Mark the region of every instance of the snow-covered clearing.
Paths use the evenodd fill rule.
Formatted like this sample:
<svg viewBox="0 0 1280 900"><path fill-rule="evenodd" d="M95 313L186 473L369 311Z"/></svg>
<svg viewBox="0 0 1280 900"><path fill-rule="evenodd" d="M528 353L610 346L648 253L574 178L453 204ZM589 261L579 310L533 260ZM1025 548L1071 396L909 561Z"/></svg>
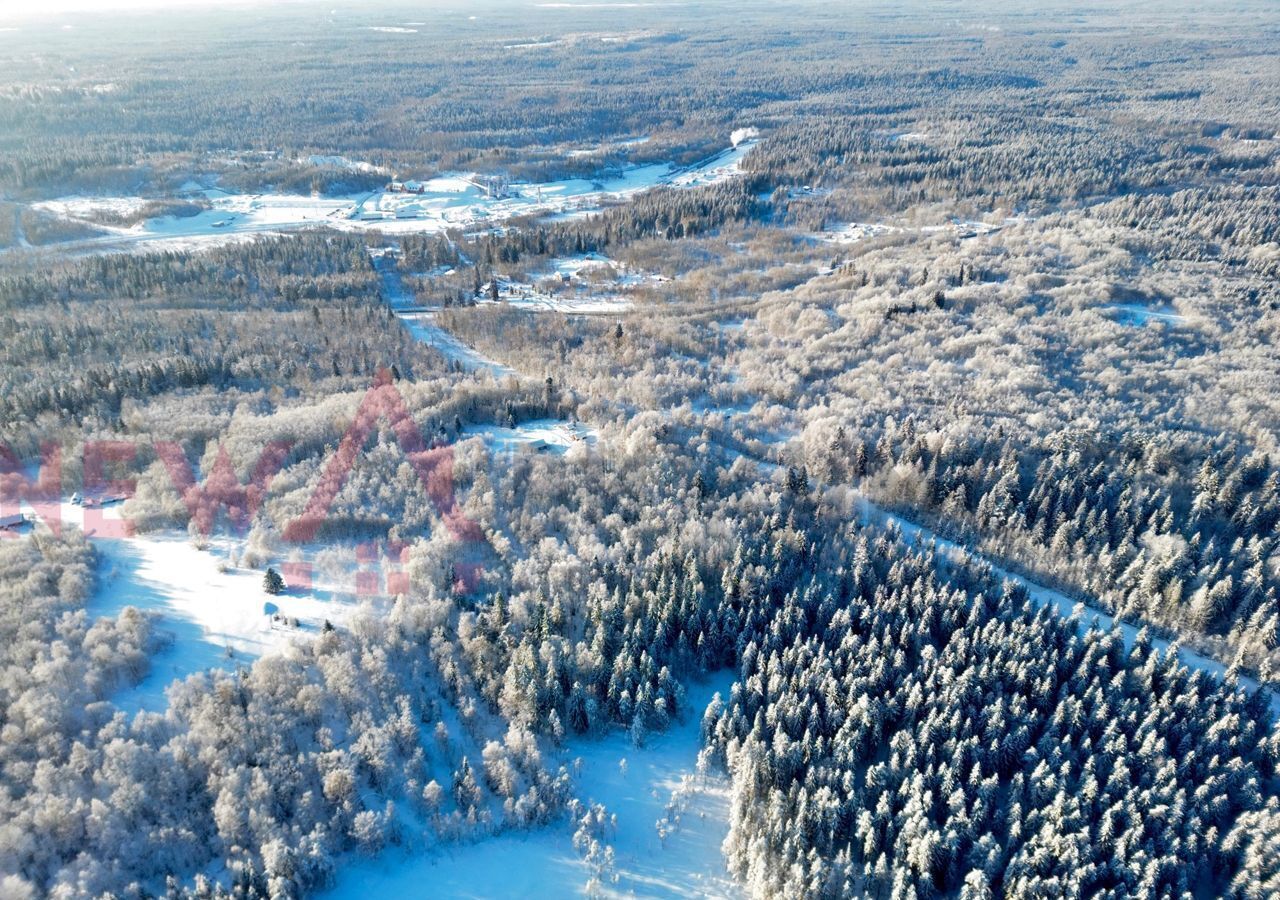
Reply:
<svg viewBox="0 0 1280 900"><path fill-rule="evenodd" d="M725 150L703 161L690 169L671 178L670 183L675 186L690 187L717 183L739 175L742 171L741 165L744 158L759 141L744 136L746 132L755 132L753 128L733 132L738 138L730 149Z"/></svg>
<svg viewBox="0 0 1280 900"><path fill-rule="evenodd" d="M353 160L343 156L329 155L311 155L301 160L310 165L345 169L349 171L354 171L390 175L391 171L384 167L360 160Z"/></svg>
<svg viewBox="0 0 1280 900"><path fill-rule="evenodd" d="M596 155L602 155L608 152L640 145L648 142L651 138L647 135L638 137L618 140L589 147L576 148L568 151L566 155L571 158L575 158Z"/></svg>
<svg viewBox="0 0 1280 900"><path fill-rule="evenodd" d="M601 254L592 252L553 259L549 268L552 273L562 276L576 276L584 270L594 267L606 267L621 268L620 264Z"/></svg>
<svg viewBox="0 0 1280 900"><path fill-rule="evenodd" d="M545 41L534 41L502 45L504 50L544 49L556 46L564 42L561 40L549 40Z"/></svg>
<svg viewBox="0 0 1280 900"><path fill-rule="evenodd" d="M568 314L604 314L625 312L631 305L631 299L618 294L589 291L567 290L562 293L546 293L533 286L500 282L498 301L484 300L480 303L505 303L515 308L538 312L558 312Z"/></svg>
<svg viewBox="0 0 1280 900"><path fill-rule="evenodd" d="M142 534L128 534L119 503L86 507L64 499L56 513L60 526L78 528L91 538L98 557L96 590L85 606L89 617L115 616L128 606L161 615L155 627L168 644L151 658L151 672L136 685L118 692L111 700L127 712L164 710L168 702L164 691L173 680L213 668L229 668L282 648L295 639L308 639L318 633L326 620L339 627L360 607L356 586L359 559L351 547L349 564L332 574L324 564L310 567L312 585L305 588L291 587L280 595L270 596L263 590L264 569L231 565L231 557L243 544L226 536L200 542L208 549L199 549L185 531L172 529ZM298 547L297 561L308 564L319 556L322 546ZM53 511L28 507L23 511L44 517Z"/></svg>
<svg viewBox="0 0 1280 900"><path fill-rule="evenodd" d="M955 233L962 238L975 237L995 233L1008 224L1020 221L1019 217L1008 217L1003 222L996 224L979 220L969 220L953 219L946 223L922 226L919 231L925 234L933 234L947 232Z"/></svg>
<svg viewBox="0 0 1280 900"><path fill-rule="evenodd" d="M621 201L657 186L692 187L715 183L741 174L741 160L757 141L745 139L694 166L682 169L668 164L633 165L594 179L572 179L538 184L512 183L497 191L488 190L485 177L470 173L447 174L420 182L406 182L404 190L383 190L336 197L277 194L230 194L213 189L202 192L210 207L194 216L151 218L132 227L105 227L110 233L102 237L66 242L64 249L111 251L162 242L167 250L224 244L240 235L282 232L320 225L354 231L376 230L386 233L433 233L456 227L467 228L526 215L573 217L600 211L606 203ZM94 211L135 211L148 201L137 197L75 197L36 202L33 207L67 219L80 220ZM315 160L339 160L357 167L368 166L338 157L311 157Z"/></svg>
<svg viewBox="0 0 1280 900"><path fill-rule="evenodd" d="M75 196L71 196L53 200L43 201L31 204L34 209L64 218L81 219L88 219L101 214L116 215L124 217L134 215L151 201L141 197L114 197L110 198Z"/></svg>
<svg viewBox="0 0 1280 900"><path fill-rule="evenodd" d="M469 426L462 429L465 437L481 437L490 449L496 452L516 452L526 449L562 454L574 447L593 447L598 439L598 430L586 425L548 418L527 421L514 427L491 425Z"/></svg>
<svg viewBox="0 0 1280 900"><path fill-rule="evenodd" d="M888 234L902 232L901 228L881 223L865 223L853 222L823 233L818 237L828 242L846 244L855 243L884 234Z"/></svg>
<svg viewBox="0 0 1280 900"><path fill-rule="evenodd" d="M1010 571L982 555L952 541L940 537L929 529L885 510L862 496L860 503L863 519L870 522L896 526L908 540L917 540L924 544L933 543L943 555L957 559L969 558L985 562L996 576L1023 586L1034 601L1043 605L1050 605L1065 617L1070 617L1078 607L1083 608L1080 627L1086 629L1098 627L1106 631L1118 626L1127 647L1132 647L1140 628L1127 623L1116 623L1113 617L1097 608ZM1180 647L1178 651L1179 660L1187 666L1221 678L1226 674L1226 667L1215 660ZM1170 641L1151 634L1150 644L1162 652L1169 650ZM1255 679L1240 674L1238 681L1241 687L1253 692L1259 685ZM1280 720L1280 697L1272 691L1270 701L1273 718Z"/></svg>
<svg viewBox="0 0 1280 900"><path fill-rule="evenodd" d="M1165 305L1153 306L1146 306L1135 304L1117 304L1107 308L1117 313L1116 318L1120 323L1136 327L1142 327L1155 322L1161 322L1173 325L1181 325L1187 322L1186 317L1174 311L1173 307Z"/></svg>
<svg viewBox="0 0 1280 900"><path fill-rule="evenodd" d="M98 587L86 608L91 617L116 615L127 606L162 614L156 628L169 639L169 645L151 658L151 672L138 684L119 693L111 699L125 711L162 711L167 704L165 689L173 680L213 668L228 668L280 649L291 640L316 636L326 620L338 627L359 607L353 593L331 589L290 590L272 597L263 590L263 569L233 568L227 562L233 543L229 540L212 541L208 550L197 549L186 535L175 531L124 538L99 538L93 543L99 555Z"/></svg>
<svg viewBox="0 0 1280 900"><path fill-rule="evenodd" d="M844 244L853 244L886 234L896 234L914 230L923 235L946 233L953 234L963 239L993 234L1008 225L1023 221L1020 217L1011 216L998 223L975 220L953 219L944 223L924 225L917 228L880 222L853 222L827 230L816 235L818 239L831 243Z"/></svg>
<svg viewBox="0 0 1280 900"><path fill-rule="evenodd" d="M618 732L598 741L572 741L558 757L575 772L575 795L585 803L601 803L618 818L616 832L606 841L615 849L614 881L606 879L600 894L610 897L682 898L689 897L718 898L743 896L726 872L720 847L728 831L729 788L727 778L717 775L699 776L696 771L701 715L715 692L726 698L735 674L721 671L705 683L689 685L686 722L675 723L664 733L650 735L644 747L635 747L626 733ZM538 830L502 833L475 843L400 854L388 854L339 866L338 882L323 897L330 900L372 896L385 897L475 898L515 897L554 898L584 895L592 871L573 848L571 823L563 822ZM687 777L690 785L676 805L665 841L658 835L657 822L668 820L668 805Z"/></svg>
<svg viewBox="0 0 1280 900"><path fill-rule="evenodd" d="M558 312L568 314L611 314L623 312L631 308L632 300L625 290L647 284L656 284L667 280L664 276L631 270L623 264L596 253L590 253L553 259L548 267L530 275L535 284L498 278L498 301L488 299L489 282L481 287L482 304L496 302L535 312ZM546 284L547 278L557 282L550 287Z"/></svg>

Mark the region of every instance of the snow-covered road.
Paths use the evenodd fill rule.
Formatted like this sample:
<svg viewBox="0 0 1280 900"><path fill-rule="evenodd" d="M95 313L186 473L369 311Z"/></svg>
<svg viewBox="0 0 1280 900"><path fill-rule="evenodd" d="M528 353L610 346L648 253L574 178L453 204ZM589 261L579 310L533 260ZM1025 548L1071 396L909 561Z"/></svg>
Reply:
<svg viewBox="0 0 1280 900"><path fill-rule="evenodd" d="M1108 631L1117 625L1114 618L1094 605L1075 599L1011 571L979 553L938 535L928 528L890 512L877 505L863 495L859 495L859 504L863 520L875 524L896 526L908 540L917 540L924 544L933 543L941 554L957 560L971 559L986 563L996 576L1023 586L1036 603L1053 606L1063 617L1070 617L1077 606L1083 607L1085 614L1080 619L1080 629L1100 628ZM1218 661L1179 646L1177 653L1180 661L1187 666L1222 679L1228 668ZM1140 628L1121 621L1118 625L1127 647L1132 647ZM1271 690L1270 705L1273 719L1280 722L1280 696ZM1242 674L1237 676L1240 686L1249 691L1258 690L1258 681ZM1150 634L1151 646L1163 652L1170 648L1169 640Z"/></svg>
<svg viewBox="0 0 1280 900"><path fill-rule="evenodd" d="M383 297L398 318L418 342L429 345L467 371L488 371L496 378L516 375L515 371L508 366L488 358L436 324L434 311L419 309L417 302L404 285L402 276L396 264L395 248L390 248L372 253L372 263L380 278Z"/></svg>

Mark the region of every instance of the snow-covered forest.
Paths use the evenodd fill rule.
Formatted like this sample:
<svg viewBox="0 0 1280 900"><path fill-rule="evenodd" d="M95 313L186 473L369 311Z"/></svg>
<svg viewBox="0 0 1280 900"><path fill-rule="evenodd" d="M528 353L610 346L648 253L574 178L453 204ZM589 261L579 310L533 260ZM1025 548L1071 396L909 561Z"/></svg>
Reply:
<svg viewBox="0 0 1280 900"><path fill-rule="evenodd" d="M1280 897L1280 53L1277 11L1267 4L1000 8L926 3L867 9L815 4L523 5L487 0L465 13L400 4L186 9L153 28L147 11L0 21L0 898L344 898L352 895L839 898Z"/></svg>

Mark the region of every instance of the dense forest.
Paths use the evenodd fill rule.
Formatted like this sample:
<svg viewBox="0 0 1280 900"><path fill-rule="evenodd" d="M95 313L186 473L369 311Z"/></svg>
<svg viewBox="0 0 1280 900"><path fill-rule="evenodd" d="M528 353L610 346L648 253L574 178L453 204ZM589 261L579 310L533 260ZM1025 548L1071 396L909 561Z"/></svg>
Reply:
<svg viewBox="0 0 1280 900"><path fill-rule="evenodd" d="M615 815L585 787L574 756L619 734L641 749L696 721L701 750L689 771L728 785L720 868L756 898L1280 897L1280 369L1277 95L1274 9L1045 8L1035 14L928 5L863 14L816 5L520 7L489 1L458 11L261 5L243 17L195 11L148 30L132 14L20 25L0 60L0 516L95 501L103 480L132 487L112 508L132 529L118 543L65 522L22 523L0 541L0 897L304 897L332 887L356 859L418 854L524 831L571 830L584 880L556 893L621 894ZM353 229L342 222L219 235L196 246L93 243L207 211L209 190L332 196L380 190L389 179L478 171L536 183L627 175L646 163L691 166L750 129L750 149L725 177L607 197L582 212ZM192 631L118 551L188 544L229 576L248 573L256 615L290 637L171 678L165 670ZM72 217L45 202L80 195L136 199ZM372 558L396 561L384 591L344 588L372 575ZM273 605L304 597L331 604L303 623ZM156 680L168 685L159 708L133 707L127 698ZM733 684L705 707L689 695L726 671ZM1055 589L1081 605L1065 616L1035 586Z"/></svg>

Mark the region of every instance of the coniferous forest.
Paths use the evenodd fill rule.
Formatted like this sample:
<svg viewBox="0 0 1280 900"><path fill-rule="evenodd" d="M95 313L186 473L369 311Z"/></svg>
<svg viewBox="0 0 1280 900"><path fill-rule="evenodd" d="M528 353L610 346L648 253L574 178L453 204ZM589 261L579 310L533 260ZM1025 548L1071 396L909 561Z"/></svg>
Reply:
<svg viewBox="0 0 1280 900"><path fill-rule="evenodd" d="M1270 3L1041 5L744 3L634 4L256 3L0 11L0 898L608 897L1268 899L1280 894L1280 16Z"/></svg>

